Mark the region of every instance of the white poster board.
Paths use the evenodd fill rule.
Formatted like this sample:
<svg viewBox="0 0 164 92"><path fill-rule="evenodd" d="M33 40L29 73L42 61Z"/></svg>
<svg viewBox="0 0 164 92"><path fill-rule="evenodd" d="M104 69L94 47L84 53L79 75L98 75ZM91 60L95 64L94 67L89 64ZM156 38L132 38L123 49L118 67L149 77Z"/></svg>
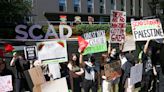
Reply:
<svg viewBox="0 0 164 92"><path fill-rule="evenodd" d="M112 10L111 13L110 24L111 22L110 35L110 42L113 43L120 43L124 42L125 38L126 30L126 12L122 11Z"/></svg>
<svg viewBox="0 0 164 92"><path fill-rule="evenodd" d="M123 48L123 52L136 50L136 47L135 42L133 38L133 36L129 35L130 36L126 36L126 37Z"/></svg>
<svg viewBox="0 0 164 92"><path fill-rule="evenodd" d="M6 75L8 76L0 76L0 92L4 92L13 91L12 80L12 76L10 75Z"/></svg>
<svg viewBox="0 0 164 92"><path fill-rule="evenodd" d="M66 40L57 40L53 41L41 42L37 43L38 58L40 60L46 61L44 62L50 62L48 63L53 62L64 62L68 61L67 52L67 47Z"/></svg>
<svg viewBox="0 0 164 92"><path fill-rule="evenodd" d="M136 83L141 81L142 80L142 76L143 64L141 63L142 64L138 64L132 67L131 66L130 76L131 82L130 80L130 85L132 85L136 84Z"/></svg>
<svg viewBox="0 0 164 92"><path fill-rule="evenodd" d="M68 92L68 88L65 76L64 78L59 79L52 81L47 82L41 85L41 92Z"/></svg>
<svg viewBox="0 0 164 92"><path fill-rule="evenodd" d="M48 64L49 73L52 75L53 79L56 79L61 77L60 68L60 67L59 63L52 63Z"/></svg>
<svg viewBox="0 0 164 92"><path fill-rule="evenodd" d="M95 31L83 34L84 38L88 43L88 45L85 50L84 49L83 55L94 53L97 53L107 51L107 45L105 33L105 30L97 30L99 31Z"/></svg>
<svg viewBox="0 0 164 92"><path fill-rule="evenodd" d="M134 38L135 41L144 41L150 39L159 39L164 38L163 30L161 24L160 20L158 19L149 19L147 20L132 21L131 23L132 29L132 31Z"/></svg>

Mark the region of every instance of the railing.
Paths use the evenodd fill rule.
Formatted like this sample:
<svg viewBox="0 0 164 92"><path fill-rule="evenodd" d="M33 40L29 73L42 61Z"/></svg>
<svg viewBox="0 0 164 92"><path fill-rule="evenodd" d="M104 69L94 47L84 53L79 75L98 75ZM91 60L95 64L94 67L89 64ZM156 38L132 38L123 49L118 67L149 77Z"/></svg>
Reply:
<svg viewBox="0 0 164 92"><path fill-rule="evenodd" d="M61 21L41 21L38 23L45 23L43 24L48 23L55 25L59 25ZM73 21L67 21L66 24L72 26L77 25L77 23ZM110 24L110 22L92 22L92 24ZM78 23L79 24L91 24L87 21L82 21L84 22Z"/></svg>

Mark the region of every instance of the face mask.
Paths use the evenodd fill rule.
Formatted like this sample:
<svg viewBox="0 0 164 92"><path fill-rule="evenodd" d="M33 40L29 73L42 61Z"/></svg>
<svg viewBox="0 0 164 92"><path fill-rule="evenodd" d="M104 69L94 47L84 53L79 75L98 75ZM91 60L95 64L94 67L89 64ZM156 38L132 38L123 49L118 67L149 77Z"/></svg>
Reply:
<svg viewBox="0 0 164 92"><path fill-rule="evenodd" d="M111 54L113 56L117 55L116 54L116 51L112 51Z"/></svg>

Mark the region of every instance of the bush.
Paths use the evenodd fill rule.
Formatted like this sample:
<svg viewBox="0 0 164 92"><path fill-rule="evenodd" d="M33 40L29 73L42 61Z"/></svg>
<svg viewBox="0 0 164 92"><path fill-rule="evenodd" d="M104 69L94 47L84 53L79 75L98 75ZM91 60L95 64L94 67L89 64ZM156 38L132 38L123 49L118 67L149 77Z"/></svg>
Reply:
<svg viewBox="0 0 164 92"><path fill-rule="evenodd" d="M72 26L73 35L77 36L75 35L81 35L85 33L94 31L99 30L105 30L107 35L108 35L108 34L110 31L110 25L106 24L91 24L93 25L85 24L81 24L77 25L73 27ZM127 34L131 34L132 33L131 29L131 25L127 25L126 32ZM48 25L44 25L46 26L43 26L42 30L44 31L42 32L46 32L48 27ZM59 32L59 26L54 26L55 29L58 34ZM65 35L67 32L68 31L65 31Z"/></svg>

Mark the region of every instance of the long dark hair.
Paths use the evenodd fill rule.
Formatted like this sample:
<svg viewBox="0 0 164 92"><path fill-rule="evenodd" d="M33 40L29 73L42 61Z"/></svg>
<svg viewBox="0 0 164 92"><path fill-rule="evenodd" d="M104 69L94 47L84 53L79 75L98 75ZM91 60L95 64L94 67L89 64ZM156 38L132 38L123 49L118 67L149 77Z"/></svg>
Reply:
<svg viewBox="0 0 164 92"><path fill-rule="evenodd" d="M79 66L79 56L78 58L77 54L73 53L71 55L70 62L72 65L73 66ZM76 60L75 62L73 59L73 58L75 55L77 59Z"/></svg>

